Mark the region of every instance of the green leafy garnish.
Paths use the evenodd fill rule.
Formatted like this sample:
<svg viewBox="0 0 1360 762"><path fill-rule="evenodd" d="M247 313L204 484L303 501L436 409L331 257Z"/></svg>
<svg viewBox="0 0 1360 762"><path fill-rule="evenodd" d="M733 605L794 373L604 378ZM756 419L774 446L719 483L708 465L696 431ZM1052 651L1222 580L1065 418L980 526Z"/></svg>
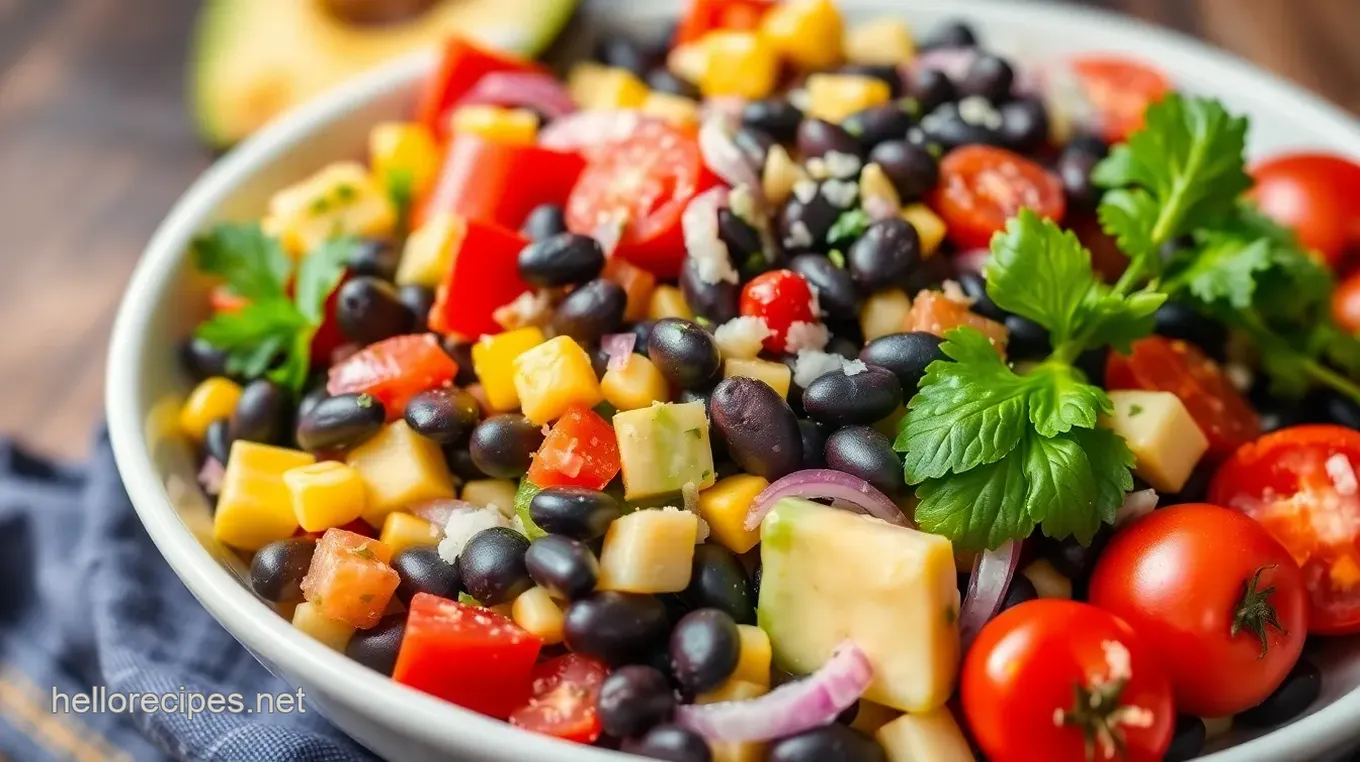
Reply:
<svg viewBox="0 0 1360 762"><path fill-rule="evenodd" d="M476 598L465 592L460 592L458 596L457 602L461 604L475 607L484 608L483 604L479 602Z"/></svg>
<svg viewBox="0 0 1360 762"><path fill-rule="evenodd" d="M869 226L872 220L864 210L858 208L854 208L841 213L832 225L827 234L827 242L834 246L839 244L851 242L859 238Z"/></svg>
<svg viewBox="0 0 1360 762"><path fill-rule="evenodd" d="M415 175L409 168L394 168L386 173L384 177L384 188L397 213L397 230L402 231L408 229L411 209L414 202L415 192Z"/></svg>
<svg viewBox="0 0 1360 762"><path fill-rule="evenodd" d="M530 508L533 497L543 489L535 485L526 478L521 478L514 499L514 507L515 513L523 525L526 537L532 541L547 534L532 520Z"/></svg>
<svg viewBox="0 0 1360 762"><path fill-rule="evenodd" d="M845 255L838 249L831 249L827 255L832 264L838 268L843 269L846 267Z"/></svg>

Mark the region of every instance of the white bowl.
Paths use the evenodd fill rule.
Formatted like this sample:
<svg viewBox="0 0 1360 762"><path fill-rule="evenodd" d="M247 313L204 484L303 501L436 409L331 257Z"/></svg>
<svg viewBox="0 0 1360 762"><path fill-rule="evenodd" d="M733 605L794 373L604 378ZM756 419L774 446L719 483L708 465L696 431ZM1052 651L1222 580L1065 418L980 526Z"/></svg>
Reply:
<svg viewBox="0 0 1360 762"><path fill-rule="evenodd" d="M212 539L209 505L196 488L191 450L177 433L175 412L189 385L176 365L176 345L206 313L206 286L185 262L190 238L216 220L258 217L270 192L338 157L361 157L367 129L378 120L406 115L415 85L432 65L432 55L423 54L375 71L282 118L216 164L180 200L155 234L134 274L114 325L106 397L113 448L129 493L152 539L183 581L215 618L279 676L303 689L314 707L367 747L388 758L405 762L455 758L514 761L588 762L624 759L622 755L530 734L406 688L322 646L296 630L247 589L241 560ZM1249 146L1255 156L1305 146L1360 156L1360 127L1348 115L1296 87L1202 44L1122 17L1063 6L984 0L839 0L849 15L861 18L896 14L923 30L944 18L965 17L976 25L987 44L1023 59L1041 59L1082 51L1125 51L1163 66L1186 89L1214 94L1253 119ZM1325 668L1322 697L1310 715L1266 735L1237 734L1227 740L1236 744L1205 757L1216 762L1268 762L1303 759L1336 749L1360 730L1360 640L1329 642L1316 657ZM664 18L675 16L680 0L607 0L588 4L589 26L657 33Z"/></svg>

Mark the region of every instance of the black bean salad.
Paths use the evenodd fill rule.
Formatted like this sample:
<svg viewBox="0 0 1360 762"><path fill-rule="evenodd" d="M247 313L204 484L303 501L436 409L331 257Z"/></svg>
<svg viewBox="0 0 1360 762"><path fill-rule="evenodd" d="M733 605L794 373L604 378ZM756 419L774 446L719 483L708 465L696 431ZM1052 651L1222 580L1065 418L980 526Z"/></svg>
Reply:
<svg viewBox="0 0 1360 762"><path fill-rule="evenodd" d="M560 81L541 66L455 38L426 82L411 120L374 126L367 163L340 161L277 193L258 222L219 225L194 242L196 268L217 279L209 316L185 345L186 366L200 381L181 409L182 430L198 446L217 539L250 559L252 589L312 638L403 684L530 731L677 762L1186 761L1235 724L1271 728L1304 713L1320 694L1321 673L1302 653L1308 638L1360 632L1360 310L1347 255L1360 238L1360 166L1342 157L1303 153L1245 166L1246 121L1213 99L1182 94L1151 64L1110 55L1023 66L991 50L966 22L947 23L919 38L897 18L849 24L831 0L695 0L662 42L609 37Z"/></svg>

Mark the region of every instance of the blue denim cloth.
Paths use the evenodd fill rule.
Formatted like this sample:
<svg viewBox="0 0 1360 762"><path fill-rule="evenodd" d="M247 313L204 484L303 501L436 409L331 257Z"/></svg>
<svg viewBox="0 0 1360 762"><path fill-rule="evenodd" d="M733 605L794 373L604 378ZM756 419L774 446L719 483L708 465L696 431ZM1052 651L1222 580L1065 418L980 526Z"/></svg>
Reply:
<svg viewBox="0 0 1360 762"><path fill-rule="evenodd" d="M191 718L184 713L53 713L54 692L90 694L96 685L110 692L197 693L240 693L252 707L257 693L295 693L292 688L270 674L203 609L164 561L139 522L119 478L106 435L100 435L90 462L78 469L39 460L11 442L0 440L0 755L19 762L171 759L330 762L362 762L375 758L314 711L249 714L203 713Z"/></svg>

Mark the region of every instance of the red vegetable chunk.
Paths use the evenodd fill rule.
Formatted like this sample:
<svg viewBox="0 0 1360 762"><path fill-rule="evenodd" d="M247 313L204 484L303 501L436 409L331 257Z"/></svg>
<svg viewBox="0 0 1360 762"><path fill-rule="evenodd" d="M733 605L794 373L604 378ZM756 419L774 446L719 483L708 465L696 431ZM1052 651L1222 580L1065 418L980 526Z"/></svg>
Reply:
<svg viewBox="0 0 1360 762"><path fill-rule="evenodd" d="M564 204L586 163L579 155L537 147L501 143L476 135L460 134L452 141L433 191L421 209L421 221L438 212L449 212L469 220L491 223L509 229L518 229L531 210L544 203Z"/></svg>
<svg viewBox="0 0 1360 762"><path fill-rule="evenodd" d="M596 707L600 687L608 673L607 667L599 661L578 654L571 653L542 662L533 669L532 695L528 703L514 711L509 720L512 725L536 732L582 743L593 743L601 734L601 724Z"/></svg>
<svg viewBox="0 0 1360 762"><path fill-rule="evenodd" d="M482 335L500 333L501 327L494 319L494 310L511 302L531 287L518 277L518 253L528 243L527 239L508 229L480 222L463 221L455 232L456 239L451 247L450 266L436 292L436 299L428 318L429 330L447 334L458 334L473 341Z"/></svg>
<svg viewBox="0 0 1360 762"><path fill-rule="evenodd" d="M407 401L417 393L449 384L457 374L458 366L429 334L396 336L373 344L330 368L326 392L332 395L352 393L368 393L383 403L390 421L402 417Z"/></svg>
<svg viewBox="0 0 1360 762"><path fill-rule="evenodd" d="M621 462L615 432L610 424L592 410L574 405L555 424L537 452L527 476L530 482L540 487L563 486L575 486L598 490L604 488L621 470Z"/></svg>
<svg viewBox="0 0 1360 762"><path fill-rule="evenodd" d="M424 84L417 107L417 120L425 124L438 136L445 137L448 132L449 113L455 103L484 76L492 72L544 72L543 67L531 61L482 48L462 37L453 37L445 46L441 62Z"/></svg>

